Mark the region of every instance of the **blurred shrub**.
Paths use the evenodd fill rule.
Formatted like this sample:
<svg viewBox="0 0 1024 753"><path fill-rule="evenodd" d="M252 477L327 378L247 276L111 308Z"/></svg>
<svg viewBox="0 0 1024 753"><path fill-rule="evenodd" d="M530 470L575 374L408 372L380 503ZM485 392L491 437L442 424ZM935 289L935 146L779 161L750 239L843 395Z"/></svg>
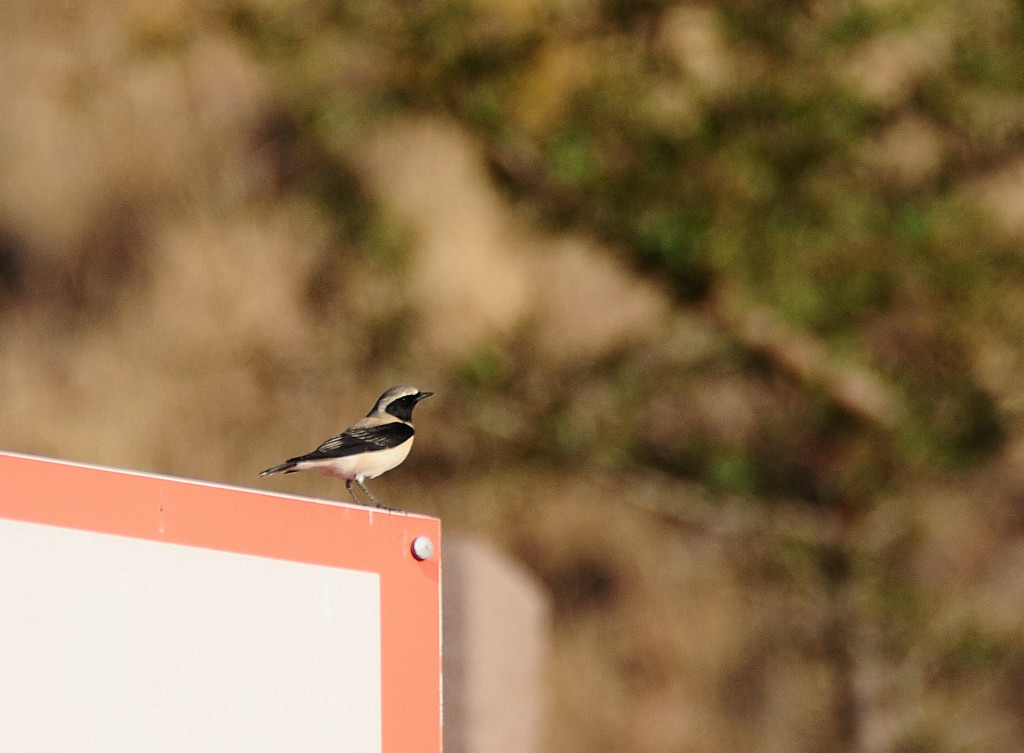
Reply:
<svg viewBox="0 0 1024 753"><path fill-rule="evenodd" d="M301 186L333 209L348 234L374 247L373 213L346 163L368 125L389 113L442 112L476 131L488 151L496 178L509 195L556 227L580 229L610 244L640 269L667 282L681 306L701 306L727 289L768 309L849 361L884 374L907 408L893 433L874 428L812 385L792 384L777 363L754 363L764 354L748 353L735 362L755 389L767 378L784 404L759 416L760 428L744 442L699 441L685 412L668 444L653 446L636 416L623 411L586 440L622 459L622 436L630 436L635 462L656 461L685 475L704 468L704 481L725 489L833 500L868 493L904 464L967 464L997 448L1005 429L996 400L979 381L972 355L979 335L1014 340L1022 322L1005 318L989 300L995 289L1018 296L1024 264L967 196L969 184L1005 157L1023 128L1016 73L1024 59L1021 10L944 4L819 7L797 2L751 3L739 0L703 7L664 2L579 4L512 10L466 1L239 5L222 13L272 61L291 95L287 117L296 124L283 147ZM549 411L552 437L573 435L571 403L581 381L596 380L627 393L637 388L617 375L593 373L552 381L565 393L534 410ZM475 390L493 383L494 363L484 356L466 363L464 376ZM662 362L649 382L670 384L707 378Z"/></svg>

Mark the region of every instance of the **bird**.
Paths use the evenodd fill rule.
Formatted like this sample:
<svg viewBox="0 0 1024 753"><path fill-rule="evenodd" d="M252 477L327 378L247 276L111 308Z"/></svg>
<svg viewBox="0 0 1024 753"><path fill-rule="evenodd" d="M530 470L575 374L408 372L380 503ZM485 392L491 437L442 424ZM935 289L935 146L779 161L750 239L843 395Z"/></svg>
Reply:
<svg viewBox="0 0 1024 753"><path fill-rule="evenodd" d="M290 473L307 470L313 470L344 480L348 491L357 503L362 504L352 489L353 481L359 486L376 507L383 507L365 485L365 481L377 477L401 464L409 454L414 440L412 413L417 403L435 393L422 391L415 387L398 385L390 388L379 397L373 408L367 415L339 434L325 441L310 453L292 458L264 470L259 474L261 478L277 473Z"/></svg>

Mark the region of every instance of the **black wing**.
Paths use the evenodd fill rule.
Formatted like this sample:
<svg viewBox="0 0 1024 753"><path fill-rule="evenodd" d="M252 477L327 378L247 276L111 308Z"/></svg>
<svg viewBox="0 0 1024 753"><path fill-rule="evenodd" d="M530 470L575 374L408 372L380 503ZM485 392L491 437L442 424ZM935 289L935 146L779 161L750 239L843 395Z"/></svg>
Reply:
<svg viewBox="0 0 1024 753"><path fill-rule="evenodd" d="M312 452L303 456L290 459L288 463L348 456L359 453L385 450L399 445L411 438L415 434L412 425L400 422L392 422L376 426L361 428L351 428L339 435L327 440Z"/></svg>

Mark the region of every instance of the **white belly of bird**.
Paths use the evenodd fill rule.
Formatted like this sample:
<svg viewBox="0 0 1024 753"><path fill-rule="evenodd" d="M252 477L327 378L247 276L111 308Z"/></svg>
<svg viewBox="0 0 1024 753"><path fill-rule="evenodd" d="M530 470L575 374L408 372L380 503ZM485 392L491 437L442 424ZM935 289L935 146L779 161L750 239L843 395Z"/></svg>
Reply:
<svg viewBox="0 0 1024 753"><path fill-rule="evenodd" d="M395 447L378 451L322 460L310 461L300 464L301 469L317 470L322 473L349 481L350 480L361 481L375 478L401 464L409 454L413 443L411 439Z"/></svg>

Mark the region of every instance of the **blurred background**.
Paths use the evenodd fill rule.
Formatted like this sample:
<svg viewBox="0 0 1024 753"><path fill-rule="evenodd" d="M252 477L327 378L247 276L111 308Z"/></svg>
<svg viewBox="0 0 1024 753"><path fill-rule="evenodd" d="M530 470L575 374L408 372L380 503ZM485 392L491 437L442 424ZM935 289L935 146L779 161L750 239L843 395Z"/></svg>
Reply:
<svg viewBox="0 0 1024 753"><path fill-rule="evenodd" d="M0 448L343 500L343 484L306 474L257 481L260 469L311 448L367 412L385 387L406 382L438 394L417 409L418 442L407 464L372 484L382 502L442 517L446 530L481 535L536 574L554 600L546 750L555 753L736 751L905 753L1014 750L1024 738L1024 486L1024 7L1009 0L723 0L717 4L660 0L352 0L128 0L51 4L14 1L0 19Z"/></svg>

